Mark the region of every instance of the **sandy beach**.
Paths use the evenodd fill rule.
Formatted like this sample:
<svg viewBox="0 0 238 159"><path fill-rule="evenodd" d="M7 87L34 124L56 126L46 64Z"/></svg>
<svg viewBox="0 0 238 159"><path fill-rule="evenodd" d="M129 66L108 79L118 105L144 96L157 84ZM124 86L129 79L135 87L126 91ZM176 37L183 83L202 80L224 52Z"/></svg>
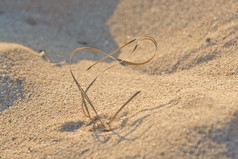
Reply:
<svg viewBox="0 0 238 159"><path fill-rule="evenodd" d="M160 0L156 1L110 0L84 1L80 0L64 1L1 0L0 7L0 159L24 158L120 158L125 159L144 158L209 158L238 159L238 0L220 0L216 1L194 0L170 1ZM98 120L92 121L83 114L81 95L70 73L69 59L71 54L76 48L85 47L91 47L110 53L129 41L143 35L149 35L157 41L158 47L157 53L153 60L141 66L132 66L118 65L107 71L99 77L87 93L99 114L100 118L105 124L119 108L138 91L140 92L122 110L111 124L111 131L103 131ZM72 68L76 78L84 90L100 72L117 62L107 59L86 72L88 67L104 56L87 51L83 51L74 56ZM152 56L154 48L150 42L143 42L133 56L127 59L131 61L141 62ZM135 45L133 42L112 56L122 59L126 58ZM92 118L97 117L90 108Z"/></svg>

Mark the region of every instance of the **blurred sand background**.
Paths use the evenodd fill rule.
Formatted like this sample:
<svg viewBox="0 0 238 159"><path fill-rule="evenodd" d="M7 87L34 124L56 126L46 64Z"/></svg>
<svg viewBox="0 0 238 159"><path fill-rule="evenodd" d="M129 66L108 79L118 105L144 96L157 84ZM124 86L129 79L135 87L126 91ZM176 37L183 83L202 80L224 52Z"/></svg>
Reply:
<svg viewBox="0 0 238 159"><path fill-rule="evenodd" d="M187 0L176 1L168 0L105 0L89 1L75 0L68 1L56 0L47 1L27 0L0 0L0 158L170 158L238 158L238 0L214 0L210 1L200 0L191 1ZM69 58L73 50L79 47L93 47L109 53L130 40L140 35L150 35L158 41L158 50L157 55L150 63L138 67L118 66L110 70L97 80L88 93L103 121L107 121L135 92L142 91L123 110L112 124L113 131L105 132L98 128L99 123L92 123L83 115L80 94L69 72ZM85 88L98 73L114 63L109 60L99 64L92 70L85 72L86 68L103 56L85 52L74 58L73 70L77 78ZM144 43L132 60L142 61L150 56L153 49L151 44ZM126 57L131 46L119 51L116 56L121 58Z"/></svg>

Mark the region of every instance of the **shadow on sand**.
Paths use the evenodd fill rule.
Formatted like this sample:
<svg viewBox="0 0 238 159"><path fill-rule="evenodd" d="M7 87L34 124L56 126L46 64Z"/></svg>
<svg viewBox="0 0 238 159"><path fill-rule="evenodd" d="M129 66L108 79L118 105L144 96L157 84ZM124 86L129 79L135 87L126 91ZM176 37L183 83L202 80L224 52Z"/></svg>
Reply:
<svg viewBox="0 0 238 159"><path fill-rule="evenodd" d="M86 124L80 121L76 122L71 122L65 123L62 127L61 131L72 132L73 132L79 129L84 125L85 126L92 126L92 129L89 131L92 132L92 136L99 142L103 144L108 143L112 138L116 136L118 138L114 144L118 144L122 142L123 141L133 141L140 137L141 136L153 126L154 125L145 125L144 123L146 119L155 113L158 113L158 109L160 111L166 109L168 109L177 105L180 99L181 98L177 98L172 100L165 104L160 105L149 109L145 109L141 110L130 116L129 116L122 120L120 126L115 128L111 127L111 131L106 131L102 130L101 126L96 123L98 122L92 122L88 124ZM140 129L138 128L145 127L147 126L148 127L143 129L146 130L140 133L140 134L135 136L134 134L139 134L134 132Z"/></svg>
<svg viewBox="0 0 238 159"><path fill-rule="evenodd" d="M49 1L45 0L38 1L26 0L13 0L11 1L2 1L0 7L0 17L1 21L0 26L0 41L18 43L34 49L35 51L44 50L48 58L55 63L68 60L73 50L79 47L92 47L107 52L113 51L119 47L111 35L108 27L107 22L113 13L119 2L119 0L86 0L71 0L70 2L61 0L53 0ZM91 60L99 59L101 55L95 54L83 53L79 58L75 57L73 62L76 62L82 59ZM113 56L117 56L118 54Z"/></svg>

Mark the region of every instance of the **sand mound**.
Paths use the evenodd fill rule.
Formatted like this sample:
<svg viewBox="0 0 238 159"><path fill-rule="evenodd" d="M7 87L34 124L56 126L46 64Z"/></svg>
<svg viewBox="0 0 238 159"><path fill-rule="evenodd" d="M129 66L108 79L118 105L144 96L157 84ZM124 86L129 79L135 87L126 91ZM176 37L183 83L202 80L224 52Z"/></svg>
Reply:
<svg viewBox="0 0 238 159"><path fill-rule="evenodd" d="M3 68L8 68L3 73L1 81L9 78L10 84L2 82L8 88L15 88L15 91L1 92L4 96L7 92L9 97L17 96L17 98L7 98L13 103L11 107L3 111L1 117L1 150L4 158L20 157L57 157L61 158L90 157L95 157L99 155L104 158L113 155L120 157L131 157L136 156L140 158L144 156L151 157L159 156L170 157L178 156L183 157L207 156L211 157L222 156L231 156L237 153L237 97L237 77L233 75L207 76L192 74L185 72L161 76L153 76L120 66L107 73L98 81L89 93L104 121L108 119L119 107L124 102L136 91L142 91L123 111L111 126L115 129L111 132L104 132L97 128L97 124L90 123L83 115L80 105L79 93L69 73L68 65L58 67L41 59L39 55L31 50L19 45L2 43L0 52L3 60ZM93 62L83 61L73 66L75 72L81 72ZM76 77L86 84L96 75L92 72L86 77ZM109 65L104 63L97 67L96 72ZM20 84L20 87L13 87ZM18 92L22 93L19 97Z"/></svg>
<svg viewBox="0 0 238 159"><path fill-rule="evenodd" d="M80 94L69 72L69 67L68 63L56 64L49 62L48 57L54 62L58 62L65 58L70 56L71 50L75 45L71 45L64 50L65 43L52 41L53 45L40 44L40 47L46 47L46 55L33 51L38 49L39 39L32 40L32 44L25 42L25 46L31 46L34 50L18 44L4 42L0 43L0 112L0 158L157 158L238 158L238 82L237 25L237 1L214 3L204 1L193 3L189 1L163 1L147 2L121 1L110 18L112 12L105 12L106 17L110 17L107 23L116 42L120 45L133 36L141 33L152 34L158 40L159 48L158 55L153 62L141 67L134 67L118 66L110 70L100 77L89 91L88 95L96 107L103 121L107 121L135 92L141 91L123 110L111 125L114 130L105 132L101 130L99 122L92 123L82 113ZM72 16L70 11L64 9L60 3L52 10L44 6L43 2L34 2L32 6L37 8L28 10L36 20L36 23L28 19L27 23L20 22L22 28L30 23L31 27L48 28L47 34L56 37L56 30L51 29L61 24L61 20L50 23L58 13L60 8L66 17L62 18L63 22ZM114 63L101 63L92 70L85 72L86 68L95 62L88 60L81 60L71 66L77 78L85 88L98 73ZM140 61L150 55L150 47L146 43L134 58ZM6 31L1 40L19 43L18 35ZM0 8L0 18L2 16L11 22L7 17L13 15L5 9ZM4 1L9 9L24 8L23 4L12 5L9 1ZM59 36L68 38L67 34L72 35L72 39L77 39L72 32L68 32L63 29ZM120 57L125 57L129 47L121 51ZM44 14L52 15L46 18L34 16ZM55 56L57 52L51 51L58 48L60 50L59 57ZM26 42L29 37L33 39L35 33L24 38ZM94 7L90 1L83 5ZM90 55L82 59L98 58ZM24 12L17 17L25 19ZM40 36L43 30L39 30L36 34ZM30 8L28 2L24 9ZM114 48L113 43L106 44ZM88 28L95 33L95 28ZM79 2L75 1L71 8ZM45 11L40 10L41 4ZM141 19L141 24L135 25ZM126 15L128 19L124 21ZM97 4L100 8L101 3ZM115 6L114 2L110 4ZM102 23L104 25L105 17Z"/></svg>

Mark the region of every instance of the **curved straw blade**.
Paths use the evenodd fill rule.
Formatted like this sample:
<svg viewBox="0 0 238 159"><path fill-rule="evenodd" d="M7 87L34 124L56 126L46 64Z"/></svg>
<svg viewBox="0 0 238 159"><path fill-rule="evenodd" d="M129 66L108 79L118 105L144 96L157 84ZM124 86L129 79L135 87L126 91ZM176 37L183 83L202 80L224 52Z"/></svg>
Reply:
<svg viewBox="0 0 238 159"><path fill-rule="evenodd" d="M82 104L83 112L87 118L88 117L92 122L93 120L91 116L87 104L87 101L91 107L96 115L96 117L100 122L104 128L105 130L106 128L104 124L99 117L99 116L96 110L91 101L87 95L87 92L89 89L100 76L108 70L120 64L133 65L142 65L147 63L152 60L155 56L157 51L157 43L155 39L149 36L141 36L130 41L114 51L109 54L106 53L97 49L91 48L78 48L74 50L70 57L70 72L77 86L81 93L82 100ZM88 67L86 71L88 71L99 63L108 58L110 58L118 62L119 63L113 64L115 65L110 66L97 75L92 81L86 89L85 91L84 91L79 83L76 79L72 71L72 69L71 64L73 55L80 50L87 50L95 53L99 53L104 55L106 56L102 58L89 67ZM136 50L142 41L145 41L143 40L148 40L152 42L154 44L155 48L155 49L154 53L152 57L143 62L138 63L134 62L131 62L124 59L119 59L112 56L114 54L123 48L132 43L136 41L138 41L135 46L133 50L131 52L128 57L132 55ZM110 121L107 123L109 124L114 120L119 113L135 96L141 92L139 91L138 91L126 102L120 108L112 117ZM86 109L86 113L85 111L84 109Z"/></svg>
<svg viewBox="0 0 238 159"><path fill-rule="evenodd" d="M94 79L89 85L86 89L83 95L84 97L89 89L99 77L100 76L105 72L110 69L124 62L125 63L128 65L142 65L149 62L150 61L155 57L157 50L157 43L155 39L151 37L147 36L143 36L138 38L137 38L130 41L115 51L114 51L103 58L99 60L90 66L87 70L89 70L89 68L91 68L103 60L109 57L114 54L118 51L124 47L137 40L139 40L134 48L129 55L129 56L133 54L136 50L137 49L139 44L143 41L145 40L149 40L152 41L155 46L155 50L153 56L147 60L143 62L140 63L130 62L123 59L116 60L120 63L115 64L111 66L110 66L97 75Z"/></svg>

